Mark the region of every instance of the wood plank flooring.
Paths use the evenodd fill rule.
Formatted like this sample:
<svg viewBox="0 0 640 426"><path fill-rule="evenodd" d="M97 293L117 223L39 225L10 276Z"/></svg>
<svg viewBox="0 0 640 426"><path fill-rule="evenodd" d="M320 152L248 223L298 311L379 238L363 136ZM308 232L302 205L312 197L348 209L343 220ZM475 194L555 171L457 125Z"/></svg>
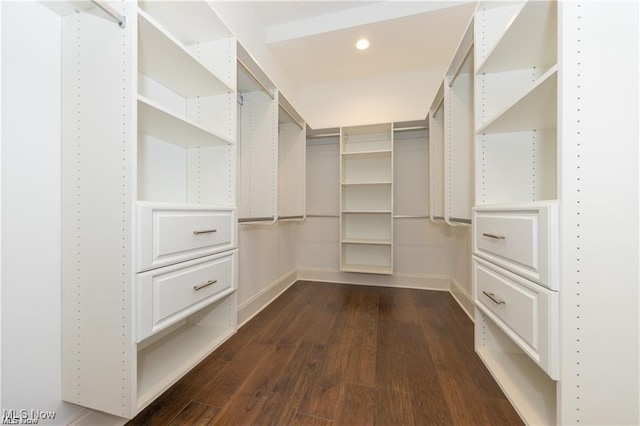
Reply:
<svg viewBox="0 0 640 426"><path fill-rule="evenodd" d="M520 425L521 420L475 353L473 347L473 324L448 292L440 292L299 281L239 330L236 334L128 424L133 425L414 425Z"/></svg>

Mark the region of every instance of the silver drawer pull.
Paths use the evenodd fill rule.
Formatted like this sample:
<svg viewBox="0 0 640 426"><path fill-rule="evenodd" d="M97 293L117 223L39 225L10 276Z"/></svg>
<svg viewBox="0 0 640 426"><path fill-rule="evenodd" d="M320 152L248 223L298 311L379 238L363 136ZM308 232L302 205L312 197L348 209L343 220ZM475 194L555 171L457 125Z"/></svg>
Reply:
<svg viewBox="0 0 640 426"><path fill-rule="evenodd" d="M217 283L217 280L210 280L205 283L198 285L196 285L192 288L196 291L211 285Z"/></svg>
<svg viewBox="0 0 640 426"><path fill-rule="evenodd" d="M195 235L206 234L213 233L217 232L217 229L211 229L209 230L205 230L193 231L194 236Z"/></svg>
<svg viewBox="0 0 640 426"><path fill-rule="evenodd" d="M494 294L492 293L488 293L485 291L482 292L482 293L492 300L495 303L499 305L502 304L506 304L506 302L505 301L496 299Z"/></svg>
<svg viewBox="0 0 640 426"><path fill-rule="evenodd" d="M492 234L486 233L482 233L482 237L483 236L490 238L501 240L503 240L507 237L504 236Z"/></svg>

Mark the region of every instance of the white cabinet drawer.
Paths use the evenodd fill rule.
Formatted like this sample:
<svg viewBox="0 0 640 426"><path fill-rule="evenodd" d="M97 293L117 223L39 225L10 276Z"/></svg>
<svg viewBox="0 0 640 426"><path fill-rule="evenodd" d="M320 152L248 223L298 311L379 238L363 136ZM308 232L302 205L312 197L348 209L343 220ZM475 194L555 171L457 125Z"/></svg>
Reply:
<svg viewBox="0 0 640 426"><path fill-rule="evenodd" d="M533 203L529 205L518 205L494 207L475 207L473 211L473 222L474 226L473 241L473 253L528 279L554 290L558 290L558 270L557 259L558 255L557 208L557 203L553 202L546 203Z"/></svg>
<svg viewBox="0 0 640 426"><path fill-rule="evenodd" d="M137 271L143 271L192 259L236 248L236 212L232 209L220 209L200 208L191 206L187 208L143 203L138 203L138 246Z"/></svg>
<svg viewBox="0 0 640 426"><path fill-rule="evenodd" d="M552 378L557 379L558 349L558 293L549 290L483 260L473 256L474 299L476 306L488 316L526 353Z"/></svg>
<svg viewBox="0 0 640 426"><path fill-rule="evenodd" d="M236 267L237 259L237 251L211 256L138 274L137 284L138 306L138 321L137 338L138 342L190 315L234 291L237 287Z"/></svg>

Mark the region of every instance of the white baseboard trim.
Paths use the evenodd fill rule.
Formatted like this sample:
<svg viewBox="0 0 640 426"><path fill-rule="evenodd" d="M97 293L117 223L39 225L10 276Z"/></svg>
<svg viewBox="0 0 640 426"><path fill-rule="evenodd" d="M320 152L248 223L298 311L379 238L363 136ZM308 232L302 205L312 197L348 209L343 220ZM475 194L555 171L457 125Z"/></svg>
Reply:
<svg viewBox="0 0 640 426"><path fill-rule="evenodd" d="M412 275L404 274L384 275L372 274L350 273L333 270L324 269L298 268L298 279L301 280L338 283L376 286L419 289L427 290L450 291L449 276L425 275Z"/></svg>
<svg viewBox="0 0 640 426"><path fill-rule="evenodd" d="M449 290L451 294L471 320L474 321L474 305L472 296L466 291L467 290L453 278L450 278L450 283Z"/></svg>
<svg viewBox="0 0 640 426"><path fill-rule="evenodd" d="M128 419L89 409L85 409L67 423L67 426L120 426L125 425L128 421Z"/></svg>
<svg viewBox="0 0 640 426"><path fill-rule="evenodd" d="M238 328L242 327L243 325L261 311L298 280L298 271L294 269L277 280L242 304L237 307L237 316Z"/></svg>

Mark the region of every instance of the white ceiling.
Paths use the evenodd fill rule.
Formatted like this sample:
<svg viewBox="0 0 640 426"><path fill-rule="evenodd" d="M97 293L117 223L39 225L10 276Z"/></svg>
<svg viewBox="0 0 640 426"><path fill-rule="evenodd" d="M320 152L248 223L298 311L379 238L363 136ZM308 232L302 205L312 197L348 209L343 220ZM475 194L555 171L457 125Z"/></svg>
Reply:
<svg viewBox="0 0 640 426"><path fill-rule="evenodd" d="M273 53L296 86L302 86L361 78L366 78L437 67L447 66L472 14L476 1L428 1L385 1L381 2L359 1L276 1L264 1L252 2L257 17L264 23L266 40ZM361 51L355 49L356 40L367 37L371 43L369 50Z"/></svg>

